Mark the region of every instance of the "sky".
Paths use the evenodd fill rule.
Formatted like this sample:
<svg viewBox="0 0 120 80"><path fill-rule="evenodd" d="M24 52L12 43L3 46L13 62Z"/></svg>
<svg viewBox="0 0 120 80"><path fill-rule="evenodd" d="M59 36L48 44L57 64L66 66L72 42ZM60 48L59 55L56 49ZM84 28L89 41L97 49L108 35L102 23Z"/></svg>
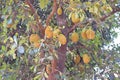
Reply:
<svg viewBox="0 0 120 80"><path fill-rule="evenodd" d="M117 38L114 38L113 42L112 42L107 46L104 47L105 49L110 49L111 50L112 49L112 46L109 46L109 45L112 45L114 43L116 45L118 44L120 46L120 28L119 29L115 29L115 32L117 32L118 34ZM109 46L109 47L108 46Z"/></svg>
<svg viewBox="0 0 120 80"><path fill-rule="evenodd" d="M118 44L120 47L120 27L118 28L117 29L116 27L115 32L119 33L118 34L117 38L113 39L115 40L109 44L110 45L106 46L105 45L105 49L109 49L107 48L112 49L112 47L113 46L109 47L108 46L111 45L114 43L116 46ZM120 24L120 14L118 13L113 14L117 17L114 19L118 20L118 24Z"/></svg>
<svg viewBox="0 0 120 80"><path fill-rule="evenodd" d="M120 29L116 29L116 32L118 32L118 34L117 38L114 39L115 44L120 44Z"/></svg>

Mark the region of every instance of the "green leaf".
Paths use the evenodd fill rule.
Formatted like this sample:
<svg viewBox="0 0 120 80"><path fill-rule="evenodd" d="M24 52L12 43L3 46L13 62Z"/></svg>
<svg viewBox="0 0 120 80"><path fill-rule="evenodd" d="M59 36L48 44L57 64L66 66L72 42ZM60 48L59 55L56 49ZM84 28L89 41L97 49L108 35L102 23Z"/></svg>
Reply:
<svg viewBox="0 0 120 80"><path fill-rule="evenodd" d="M40 2L40 7L41 9L46 8L44 7L48 4L48 0L39 0Z"/></svg>
<svg viewBox="0 0 120 80"><path fill-rule="evenodd" d="M5 51L6 49L6 47L4 46L2 46L2 51Z"/></svg>
<svg viewBox="0 0 120 80"><path fill-rule="evenodd" d="M7 77L6 78L5 80L16 80L17 75L16 74L12 74Z"/></svg>
<svg viewBox="0 0 120 80"><path fill-rule="evenodd" d="M103 2L105 5L106 1L107 0L102 0L102 4Z"/></svg>
<svg viewBox="0 0 120 80"><path fill-rule="evenodd" d="M7 66L4 62L1 67L0 65L0 71L3 70L5 70Z"/></svg>
<svg viewBox="0 0 120 80"><path fill-rule="evenodd" d="M41 77L42 76L38 75L36 76L35 76L33 80L37 80L41 78Z"/></svg>
<svg viewBox="0 0 120 80"><path fill-rule="evenodd" d="M2 79L2 74L0 74L0 79Z"/></svg>

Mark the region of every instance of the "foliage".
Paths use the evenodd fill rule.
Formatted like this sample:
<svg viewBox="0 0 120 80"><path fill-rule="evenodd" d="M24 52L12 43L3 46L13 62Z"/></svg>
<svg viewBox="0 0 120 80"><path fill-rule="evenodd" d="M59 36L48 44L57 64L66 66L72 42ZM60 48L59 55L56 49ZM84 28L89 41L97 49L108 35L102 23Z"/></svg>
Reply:
<svg viewBox="0 0 120 80"><path fill-rule="evenodd" d="M114 30L119 28L120 7L119 6L118 0L1 0L0 3L0 40L0 79L7 80L15 80L19 79L24 80L45 80L43 79L52 80L85 80L85 79L89 80L94 79L94 80L103 79L118 80L120 77L120 69L119 71L120 65L120 54L119 56L120 50L120 45L112 45L112 50L107 49L103 48L110 43L116 38L117 34Z"/></svg>

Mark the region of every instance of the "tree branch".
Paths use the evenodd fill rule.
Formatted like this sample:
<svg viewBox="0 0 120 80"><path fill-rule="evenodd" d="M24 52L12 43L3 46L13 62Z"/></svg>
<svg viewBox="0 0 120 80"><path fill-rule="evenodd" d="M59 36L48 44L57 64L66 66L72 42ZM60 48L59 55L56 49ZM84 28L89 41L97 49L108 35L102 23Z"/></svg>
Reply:
<svg viewBox="0 0 120 80"><path fill-rule="evenodd" d="M92 54L93 53L95 52L90 48L79 42L74 46L76 47L73 46L69 47L70 52L71 51L75 49L80 49L80 48L85 49L90 52L87 54L91 55L92 61L93 59L98 66L100 64L97 62Z"/></svg>
<svg viewBox="0 0 120 80"><path fill-rule="evenodd" d="M120 12L120 8L116 7L112 9L114 10L113 11L107 15L102 16L99 20L104 21L109 17L112 15L117 12ZM82 22L77 23L77 24L72 25L72 27L70 29L69 27L68 34L77 28L77 26L81 25L82 24L86 24L96 20L92 19L88 20L90 19L86 20L88 21L82 23Z"/></svg>
<svg viewBox="0 0 120 80"><path fill-rule="evenodd" d="M114 10L113 11L107 15L102 16L100 19L101 21L105 21L105 19L109 17L115 13L118 12L120 12L120 8L116 7L112 9Z"/></svg>
<svg viewBox="0 0 120 80"><path fill-rule="evenodd" d="M51 13L49 15L46 20L46 25L48 26L51 18L53 17L55 12L56 12L57 6L57 1L55 0L53 0L53 5Z"/></svg>
<svg viewBox="0 0 120 80"><path fill-rule="evenodd" d="M82 24L80 21L79 23L72 25L72 26L69 30L67 34L71 33L71 32L77 28L77 26Z"/></svg>
<svg viewBox="0 0 120 80"><path fill-rule="evenodd" d="M34 7L31 3L30 0L25 0L25 4L26 2L27 6L28 4L31 10L32 14L34 14L35 18L37 22L37 25L36 25L40 30L42 33L42 38L44 35L44 28L41 23L39 19L39 17L37 13L36 14L36 9Z"/></svg>
<svg viewBox="0 0 120 80"><path fill-rule="evenodd" d="M33 6L30 1L31 0L25 0L25 2L28 6L29 5L30 8L33 15L35 12L35 10Z"/></svg>

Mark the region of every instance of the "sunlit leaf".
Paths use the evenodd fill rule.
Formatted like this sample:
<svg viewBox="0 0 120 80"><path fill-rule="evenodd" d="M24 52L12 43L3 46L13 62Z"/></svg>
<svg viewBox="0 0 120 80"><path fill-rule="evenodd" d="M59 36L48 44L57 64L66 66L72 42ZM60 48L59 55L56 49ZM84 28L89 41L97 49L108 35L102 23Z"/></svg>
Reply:
<svg viewBox="0 0 120 80"><path fill-rule="evenodd" d="M38 76L35 76L33 80L38 80L42 77L40 75L36 75Z"/></svg>
<svg viewBox="0 0 120 80"><path fill-rule="evenodd" d="M107 0L101 0L103 4L104 3L105 5L106 1Z"/></svg>
<svg viewBox="0 0 120 80"><path fill-rule="evenodd" d="M46 7L49 1L50 0L39 0L40 2L40 8L42 9Z"/></svg>
<svg viewBox="0 0 120 80"><path fill-rule="evenodd" d="M6 47L4 46L2 46L2 51L5 51L6 49Z"/></svg>

